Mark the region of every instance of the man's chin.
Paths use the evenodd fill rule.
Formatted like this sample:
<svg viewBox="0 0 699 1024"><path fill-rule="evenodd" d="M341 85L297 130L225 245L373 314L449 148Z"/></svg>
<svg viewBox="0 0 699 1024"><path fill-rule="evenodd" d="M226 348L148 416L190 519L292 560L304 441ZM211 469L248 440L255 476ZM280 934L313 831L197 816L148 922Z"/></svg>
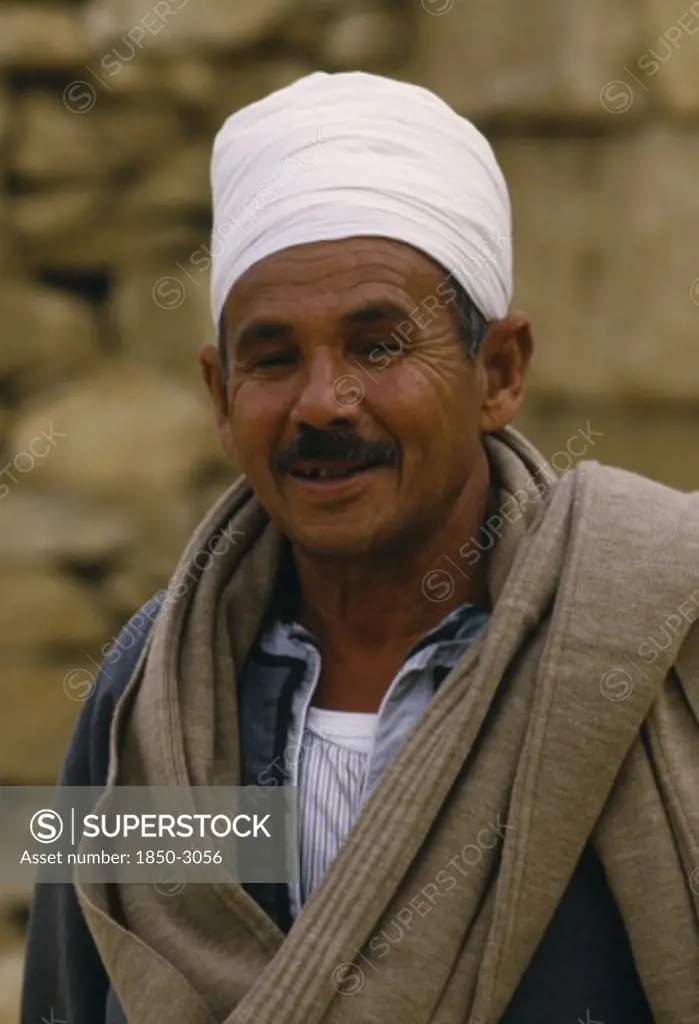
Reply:
<svg viewBox="0 0 699 1024"><path fill-rule="evenodd" d="M378 552L382 546L376 523L363 525L355 520L344 524L337 517L334 522L323 524L318 523L288 524L284 532L293 544L297 545L310 556L316 557L344 559L368 557Z"/></svg>

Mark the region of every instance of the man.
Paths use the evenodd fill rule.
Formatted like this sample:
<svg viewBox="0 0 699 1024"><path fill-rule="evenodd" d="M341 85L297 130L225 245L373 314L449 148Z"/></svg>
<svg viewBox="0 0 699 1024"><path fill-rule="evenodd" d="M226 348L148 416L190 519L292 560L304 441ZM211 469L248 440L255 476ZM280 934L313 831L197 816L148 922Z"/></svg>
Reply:
<svg viewBox="0 0 699 1024"><path fill-rule="evenodd" d="M699 1020L699 786L699 636L693 627L699 591L699 499L584 460L560 477L509 424L521 405L533 342L528 318L509 311L512 287L510 211L506 186L490 146L473 126L424 89L364 74L318 73L234 114L223 126L214 146L212 306L221 344L202 350L201 362L224 449L244 474L198 526L168 589L131 622L142 643L126 645L82 715L61 776L65 785L298 784L301 880L299 885L192 885L170 900L146 884L39 886L31 923L22 1020L35 1022L49 1002L72 1024L183 1022L473 1024L680 1023ZM311 139L321 140L313 159L300 160Z"/></svg>

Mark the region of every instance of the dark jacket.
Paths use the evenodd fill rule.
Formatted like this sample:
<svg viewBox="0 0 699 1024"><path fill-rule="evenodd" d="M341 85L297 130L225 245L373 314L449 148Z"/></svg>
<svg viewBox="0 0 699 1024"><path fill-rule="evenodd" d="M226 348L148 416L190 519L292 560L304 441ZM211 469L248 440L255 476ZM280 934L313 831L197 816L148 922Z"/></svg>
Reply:
<svg viewBox="0 0 699 1024"><path fill-rule="evenodd" d="M626 932L596 856L587 847L547 931L503 1019L503 1024L654 1024L633 961ZM36 1024L44 1018L76 1024L127 1024L85 923L72 884L37 884L31 909L22 997L21 1024ZM105 786L108 768L109 730L114 708L135 667L149 628L160 606L155 598L133 617L116 640L120 656L112 662L108 655L96 680L95 692L82 708L61 772L59 784L73 786ZM247 886L249 892L286 933L291 925L285 886ZM281 756L285 742L294 669L293 665L276 702L277 723L274 731ZM256 775L244 766L243 783ZM245 715L241 710L241 731L246 730Z"/></svg>

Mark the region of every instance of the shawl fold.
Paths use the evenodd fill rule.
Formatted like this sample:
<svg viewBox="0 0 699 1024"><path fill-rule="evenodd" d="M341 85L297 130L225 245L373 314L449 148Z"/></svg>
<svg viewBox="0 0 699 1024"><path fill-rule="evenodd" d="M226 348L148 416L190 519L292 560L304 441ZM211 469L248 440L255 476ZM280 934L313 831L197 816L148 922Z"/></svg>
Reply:
<svg viewBox="0 0 699 1024"><path fill-rule="evenodd" d="M623 917L644 988L657 1024L690 1024L699 1014L699 632L679 610L699 590L699 494L686 495L626 472L584 461L555 481L542 456L511 427L485 440L501 503L528 492L504 523L487 565L493 611L487 626L448 675L365 805L350 835L286 937L234 881L187 886L173 899L150 885L120 883L116 892L75 874L82 911L130 1024L154 1024L174 1018L195 1024L378 1024L390 1019L406 1024L497 1024L505 1010L589 841L598 854ZM191 538L173 580L191 580L172 589L113 718L107 793L116 785L231 786L241 783L235 681L273 596L283 541L241 478L218 500ZM447 872L457 883L423 914L408 911L421 892L440 887ZM393 922L404 921L411 917L398 942L387 941ZM667 645L650 641L672 620ZM225 529L236 543L213 544Z"/></svg>

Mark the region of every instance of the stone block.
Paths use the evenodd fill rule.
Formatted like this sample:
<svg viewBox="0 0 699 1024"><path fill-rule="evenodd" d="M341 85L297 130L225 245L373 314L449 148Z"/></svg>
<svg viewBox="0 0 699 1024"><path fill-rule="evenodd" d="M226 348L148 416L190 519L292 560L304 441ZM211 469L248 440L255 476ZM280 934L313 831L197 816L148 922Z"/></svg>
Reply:
<svg viewBox="0 0 699 1024"><path fill-rule="evenodd" d="M601 307L599 298L605 276L610 272L612 235L619 227L608 194L608 147L605 141L561 139L551 140L504 140L495 147L512 195L513 215L515 287L514 308L524 309L532 318L536 349L531 371L531 390L553 397L575 394L582 396L611 396L619 389L621 371L618 346L611 343L610 311Z"/></svg>
<svg viewBox="0 0 699 1024"><path fill-rule="evenodd" d="M406 65L406 76L433 90L468 117L498 116L513 120L519 117L560 117L603 118L609 116L601 104L601 92L607 82L621 77L619 72L629 55L643 51L644 25L635 0L623 0L612 6L605 0L592 0L585 4L561 3L557 0L533 0L525 5L517 0L503 0L495 5L487 0L424 0L415 6L415 28L413 54Z"/></svg>
<svg viewBox="0 0 699 1024"><path fill-rule="evenodd" d="M699 132L690 125L682 127L658 124L637 135L618 140L609 150L609 221L600 227L607 232L610 256L599 292L600 318L604 315L604 329L609 345L617 349L620 369L619 394L635 398L686 402L699 406L699 190L696 183L699 164Z"/></svg>
<svg viewBox="0 0 699 1024"><path fill-rule="evenodd" d="M36 785L51 785L56 781L78 715L85 701L94 691L94 679L100 659L77 652L72 662L43 663L26 657L20 661L4 652L2 682L0 690L0 777L9 784ZM94 650L99 654L100 641Z"/></svg>
<svg viewBox="0 0 699 1024"><path fill-rule="evenodd" d="M405 55L408 46L409 26L406 17L397 11L366 6L342 14L327 27L320 48L320 66L341 70L354 70L358 68L369 71L381 71L396 66Z"/></svg>
<svg viewBox="0 0 699 1024"><path fill-rule="evenodd" d="M647 0L647 28L644 50L634 61L631 67L638 79L639 89L647 89L654 104L675 112L686 114L696 114L699 110L699 1L688 5L688 0Z"/></svg>
<svg viewBox="0 0 699 1024"><path fill-rule="evenodd" d="M211 133L215 133L232 113L276 90L291 84L314 69L305 61L292 56L275 59L252 59L243 57L235 62L219 60L214 66L216 74L217 90L205 115L207 125Z"/></svg>
<svg viewBox="0 0 699 1024"><path fill-rule="evenodd" d="M0 534L0 565L4 570L22 571L29 567L69 565L74 566L109 566L118 562L138 536L137 525L124 508L108 507L80 501L69 496L52 493L36 493L17 484L3 498L0 508L4 527ZM7 486L9 481L6 475L1 478Z"/></svg>
<svg viewBox="0 0 699 1024"><path fill-rule="evenodd" d="M699 390L699 259L695 240L699 231L699 200L695 171L699 154L699 134L688 128L656 127L612 139L508 140L495 146L512 193L515 236L515 303L532 313L538 349L532 369L532 388L549 397L586 397L696 401Z"/></svg>
<svg viewBox="0 0 699 1024"><path fill-rule="evenodd" d="M23 394L45 387L71 374L88 370L98 351L97 322L93 311L88 304L56 288L38 284L28 279L15 280L5 279L0 286L0 320L3 332L3 340L0 349L0 377L8 380L16 391Z"/></svg>
<svg viewBox="0 0 699 1024"><path fill-rule="evenodd" d="M109 312L114 332L121 338L122 350L133 361L169 375L177 376L189 385L199 387L201 378L197 357L199 349L206 344L217 343L211 315L209 293L209 245L203 245L187 257L172 261L171 265L155 264L133 265L117 275Z"/></svg>
<svg viewBox="0 0 699 1024"><path fill-rule="evenodd" d="M44 653L71 648L88 649L100 644L109 629L109 624L88 590L67 577L49 569L25 569L5 574L5 584L0 595L0 647L4 659L13 651L19 663L28 656L37 659Z"/></svg>
<svg viewBox="0 0 699 1024"><path fill-rule="evenodd" d="M213 418L201 383L201 392L180 384L163 373L157 375L139 366L117 362L108 364L88 378L77 381L23 414L14 431L12 452L26 450L29 441L52 423L55 431L63 435L48 456L34 466L31 479L34 489L53 489L89 500L116 502L137 507L161 499L167 503L178 489L185 492L193 475L219 457Z"/></svg>
<svg viewBox="0 0 699 1024"><path fill-rule="evenodd" d="M180 50L205 47L235 50L257 44L274 32L294 13L295 0L255 0L254 4L245 0L195 0L169 0L161 4L153 4L152 0L113 0L107 5L98 0L92 0L86 11L88 37L96 49L112 48L115 59L134 59L134 55L149 49Z"/></svg>
<svg viewBox="0 0 699 1024"><path fill-rule="evenodd" d="M68 180L79 181L108 177L134 170L160 157L163 152L181 143L183 128L175 108L161 104L114 102L98 86L77 80L65 89L62 96L46 91L34 91L21 96L17 103L18 128L16 145L10 159L10 167L15 174L29 184L52 183Z"/></svg>
<svg viewBox="0 0 699 1024"><path fill-rule="evenodd" d="M174 149L153 165L123 197L123 211L128 217L159 216L170 218L174 215L199 213L210 217L211 194L209 176L211 141L199 141Z"/></svg>
<svg viewBox="0 0 699 1024"><path fill-rule="evenodd" d="M66 4L9 2L0 6L0 68L9 69L54 70L73 67L86 63L91 55L84 24L78 7Z"/></svg>
<svg viewBox="0 0 699 1024"><path fill-rule="evenodd" d="M68 246L75 247L77 239L81 239L103 226L110 207L109 196L99 182L80 187L54 188L26 192L12 197L7 206L7 222L18 249L30 260L37 255L44 264L54 264L53 255L55 251Z"/></svg>

